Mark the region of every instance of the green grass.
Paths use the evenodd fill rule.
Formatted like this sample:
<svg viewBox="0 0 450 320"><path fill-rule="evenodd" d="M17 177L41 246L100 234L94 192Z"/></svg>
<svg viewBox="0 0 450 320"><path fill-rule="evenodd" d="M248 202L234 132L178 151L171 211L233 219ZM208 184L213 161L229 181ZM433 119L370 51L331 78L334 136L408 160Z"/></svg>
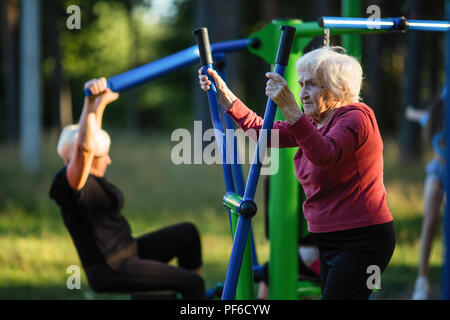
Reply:
<svg viewBox="0 0 450 320"><path fill-rule="evenodd" d="M221 203L224 187L221 165L174 165L170 158L171 150L175 143L170 141L170 133L156 133L141 135L119 132L111 132L113 143L111 149L112 166L108 169L107 178L120 187L125 197L124 214L130 222L134 237L176 222L189 221L197 225L202 237L204 266L203 273L208 288L219 282L223 282L231 249L231 242L227 214ZM58 206L47 196L53 176L62 164L56 154L57 133L45 135L43 145L42 166L38 173L32 175L24 173L20 168L19 148L14 145L0 145L0 299L128 299L126 295L94 294L88 286L83 272L81 290L69 290L66 286L67 275L66 270L69 265L81 265L78 257L60 216ZM381 281L382 289L375 294L376 299L409 299L417 271L419 240L422 212L423 161L410 166L397 164L398 151L394 142L386 141L385 146L385 182L388 195L388 203L395 218L397 231L397 247L391 262ZM267 261L270 246L264 236L263 197L260 183L255 199L260 211L254 219L253 225L259 261ZM442 237L440 232L436 239L430 262L430 277L433 285L435 298L439 298L439 281L442 251ZM249 166L244 166L245 176Z"/></svg>
<svg viewBox="0 0 450 320"><path fill-rule="evenodd" d="M385 164L384 177L388 204L394 218L397 236L397 245L389 266L382 278L382 289L375 296L386 299L410 299L417 273L420 248L419 242L422 220L424 171L424 167L430 155L425 156L423 160L413 164L398 163L398 146L392 141L385 142L384 158ZM442 257L443 250L442 241L442 230L440 229L435 239L429 262L429 275L432 288L430 298L440 299L440 271L443 262Z"/></svg>

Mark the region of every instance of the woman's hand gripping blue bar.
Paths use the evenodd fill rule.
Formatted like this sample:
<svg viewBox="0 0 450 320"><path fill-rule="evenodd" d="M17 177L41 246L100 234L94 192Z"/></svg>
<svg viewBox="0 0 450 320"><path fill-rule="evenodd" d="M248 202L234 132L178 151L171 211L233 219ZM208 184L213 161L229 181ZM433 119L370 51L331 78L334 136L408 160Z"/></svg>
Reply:
<svg viewBox="0 0 450 320"><path fill-rule="evenodd" d="M234 186L231 165L227 160L226 145L226 140L224 135L224 131L220 116L220 111L217 99L217 90L213 80L208 74L207 70L213 67L213 62L209 40L208 32L206 28L201 28L194 30L194 36L196 36L198 44L198 50L204 74L208 76L211 83L210 89L207 93L210 109L212 119L215 132L215 135L222 161L222 166L224 174L226 191L229 192L234 192Z"/></svg>
<svg viewBox="0 0 450 320"><path fill-rule="evenodd" d="M179 69L193 64L198 61L199 57L198 46L192 46L173 54L133 69L109 78L107 82L108 88L115 92L121 92L138 86L159 77ZM211 47L211 52L227 52L241 50L245 50L252 45L256 45L256 43L248 39L240 39L212 44ZM85 96L91 95L90 90L86 89L84 91Z"/></svg>
<svg viewBox="0 0 450 320"><path fill-rule="evenodd" d="M234 299L245 247L249 232L251 223L251 217L245 217L240 214L237 224L230 260L224 285L224 289L222 297L223 300L230 300ZM259 154L264 154L267 146L267 140L263 143L260 136L251 167L244 195L244 201L253 202L254 197L262 163L261 159L259 159ZM277 55L275 71L281 75L284 75L284 70L288 63L290 52L296 29L288 26L281 26L282 33ZM270 99L268 99L262 128L269 131L272 128L276 111L276 104ZM270 132L267 132L266 137L261 137L264 139L270 139ZM254 213L256 214L256 209Z"/></svg>

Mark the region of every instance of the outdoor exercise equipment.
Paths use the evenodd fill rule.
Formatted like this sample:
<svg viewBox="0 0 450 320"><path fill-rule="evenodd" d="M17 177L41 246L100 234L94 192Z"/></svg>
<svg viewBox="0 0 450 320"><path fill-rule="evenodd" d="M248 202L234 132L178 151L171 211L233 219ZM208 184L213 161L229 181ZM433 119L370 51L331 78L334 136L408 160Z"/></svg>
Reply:
<svg viewBox="0 0 450 320"><path fill-rule="evenodd" d="M276 61L278 44L281 38L281 26L294 27L296 30L287 64L284 69L284 76L300 105L295 62L301 56L304 49L314 37L328 35L342 35L343 45L353 56L360 56L360 46L359 35L372 33L405 32L409 30L438 31L446 32L446 73L447 93L450 85L450 41L448 21L410 20L403 17L385 18L378 21L368 23L369 19L356 18L361 11L359 2L344 0L342 15L350 18L332 17L322 17L319 22L304 22L300 20L274 20L262 29L252 34L248 38L210 44L212 58L217 61L225 61L225 54L231 52L245 50L261 58L271 65L275 65ZM271 175L269 204L270 264L269 272L270 284L269 299L296 299L317 294L318 287L304 282L298 282L298 260L297 245L299 234L304 234L306 229L298 230L302 199L299 184L294 174L292 158L296 152L295 148L279 149L278 163L271 163L279 169L276 174ZM234 294L232 289L237 276L236 299L253 299L253 284L252 273L261 273L261 268L258 263L252 237L250 218L255 209L254 204L244 193L244 183L240 166L235 160L231 166L224 164L223 169L225 177L226 195L223 201L229 212L234 241L245 247L242 258L235 253L243 249L236 250L230 261L226 278L228 283L224 289L224 297L231 298ZM197 45L108 79L108 86L112 91L123 92L174 71L198 63L200 56ZM450 299L450 250L446 250L443 277L443 299ZM450 249L450 213L447 205L444 225L445 233L445 247ZM226 146L219 129L215 137L221 151ZM234 128L234 122L224 114L226 130ZM446 19L450 20L450 0L447 0ZM273 120L285 120L278 109ZM236 265L240 263L242 259L240 275L236 275ZM220 67L216 70L223 75L225 67ZM450 112L446 112L446 120L450 123ZM246 230L250 230L250 238L246 241L247 235ZM445 104L450 105L448 94ZM221 128L217 120L214 127ZM450 160L446 168L450 173ZM248 189L256 188L256 183ZM91 93L85 90L86 96ZM237 149L233 154L237 157ZM240 219L239 212L244 218Z"/></svg>
<svg viewBox="0 0 450 320"><path fill-rule="evenodd" d="M319 24L320 26L326 28L336 28L373 29L391 30L404 31L409 30L432 31L448 31L450 27L450 23L446 21L415 20L408 20L404 17L379 19L375 20L369 20L365 18L331 17L320 17Z"/></svg>
<svg viewBox="0 0 450 320"><path fill-rule="evenodd" d="M197 62L199 58L198 50L196 46L193 46L176 53L123 73L112 77L107 80L107 87L115 92L122 92L136 87L167 74L187 66L189 66ZM256 45L256 39L241 39L213 44L212 43L211 50L212 53L222 53L247 49L249 46ZM84 89L84 94L87 96L91 94L89 89Z"/></svg>
<svg viewBox="0 0 450 320"><path fill-rule="evenodd" d="M222 299L227 300L234 299L239 276L246 275L249 289L248 298L253 298L253 281L252 268L245 268L240 271L245 249L250 250L249 242L247 241L251 223L251 218L256 215L257 209L254 198L262 164L262 160L260 156L264 157L270 135L270 131L273 125L276 109L275 103L270 99L268 99L262 127L262 131L268 134L260 134L243 197L234 192L233 188L230 186L232 177L230 170L224 170L227 193L224 197L223 203L231 212L240 214L239 216L234 234L234 238L232 250L223 292ZM218 143L222 158L223 166L227 166L225 133L222 126L219 114L219 106L217 100L217 92L213 80L209 76L207 70L212 67L212 57L210 49L208 33L206 28L202 28L194 31L197 38L199 48L200 58L204 74L210 78L211 84L211 88L208 92L208 100ZM288 63L290 51L295 32L295 28L287 26L281 26L282 34L277 55L275 69L275 73L282 75ZM249 251L245 262L251 263ZM248 276L244 273L246 271L250 271Z"/></svg>

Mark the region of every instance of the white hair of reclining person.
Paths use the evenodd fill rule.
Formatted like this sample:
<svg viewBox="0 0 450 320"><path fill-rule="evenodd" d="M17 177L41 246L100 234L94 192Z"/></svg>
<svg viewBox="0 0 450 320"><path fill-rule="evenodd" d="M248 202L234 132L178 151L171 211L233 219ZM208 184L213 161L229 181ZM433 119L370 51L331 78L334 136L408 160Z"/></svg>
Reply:
<svg viewBox="0 0 450 320"><path fill-rule="evenodd" d="M57 147L57 152L59 156L63 159L65 163L68 163L72 156L75 150L76 144L78 139L79 125L77 124L75 125L69 125L64 128L61 132ZM106 131L102 129L98 133L95 138L96 143L95 152L94 156L100 157L106 155L109 151L111 141L109 135Z"/></svg>

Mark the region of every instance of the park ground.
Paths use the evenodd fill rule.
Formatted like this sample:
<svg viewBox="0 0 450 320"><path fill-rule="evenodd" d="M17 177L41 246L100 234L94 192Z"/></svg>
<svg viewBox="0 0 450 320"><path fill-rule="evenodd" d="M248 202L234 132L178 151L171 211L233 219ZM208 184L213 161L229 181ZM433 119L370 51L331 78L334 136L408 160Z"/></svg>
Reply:
<svg viewBox="0 0 450 320"><path fill-rule="evenodd" d="M204 266L203 273L208 288L224 280L231 248L231 241L227 213L221 203L224 188L221 165L174 165L171 160L171 150L176 143L170 140L170 133L156 132L141 134L113 132L111 152L112 164L107 173L108 179L120 187L125 197L124 215L129 219L134 237L177 222L190 221L197 225L202 237ZM66 285L68 266L81 264L55 203L47 195L54 174L63 166L56 154L57 132L45 134L43 139L41 168L38 173L32 175L24 173L20 168L19 146L9 144L0 144L0 299L128 299L128 296L119 295L97 294L90 290L83 272L80 290L69 290ZM431 155L428 153L412 164L399 163L398 146L394 138L385 138L384 159L385 170L384 175L388 204L394 217L397 234L397 246L390 264L381 280L381 289L376 292L373 299L410 299L416 275L419 255L419 238L422 219L424 166ZM266 261L269 255L269 244L264 234L264 225L262 187L260 182L255 199L260 209L253 221L253 225L258 256L260 263ZM433 299L440 299L440 276L442 261L442 230L438 232L430 259L430 277ZM244 173L248 171L248 166L244 166Z"/></svg>

